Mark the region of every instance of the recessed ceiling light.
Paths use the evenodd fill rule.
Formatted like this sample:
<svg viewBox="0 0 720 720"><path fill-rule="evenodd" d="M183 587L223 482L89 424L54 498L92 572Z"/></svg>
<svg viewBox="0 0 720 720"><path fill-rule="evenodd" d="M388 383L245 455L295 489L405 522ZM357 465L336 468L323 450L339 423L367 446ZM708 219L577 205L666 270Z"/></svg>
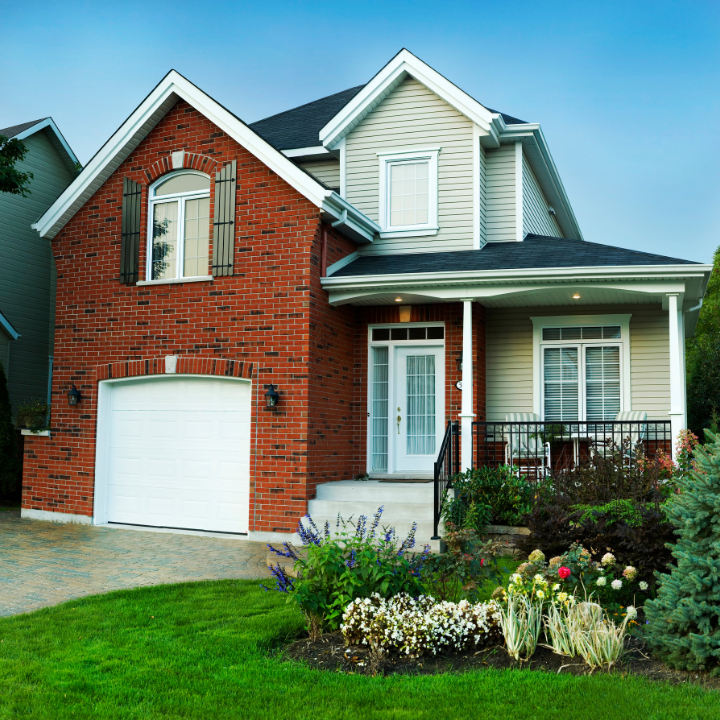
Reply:
<svg viewBox="0 0 720 720"><path fill-rule="evenodd" d="M575 292L572 297L573 299L577 299L576 300L581 298L580 294L577 292Z"/></svg>
<svg viewBox="0 0 720 720"><path fill-rule="evenodd" d="M395 301L398 302L402 302L402 298L398 296L398 297L395 298Z"/></svg>

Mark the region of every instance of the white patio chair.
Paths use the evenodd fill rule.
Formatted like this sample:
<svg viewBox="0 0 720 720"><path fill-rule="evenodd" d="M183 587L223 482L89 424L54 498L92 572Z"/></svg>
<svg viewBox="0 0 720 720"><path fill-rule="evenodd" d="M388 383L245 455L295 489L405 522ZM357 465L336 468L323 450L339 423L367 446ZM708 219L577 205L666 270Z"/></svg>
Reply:
<svg viewBox="0 0 720 720"><path fill-rule="evenodd" d="M621 450L623 441L629 437L630 441L629 453L625 453L626 459L630 460L633 456L636 445L644 440L647 433L647 425L643 422L647 420L647 413L644 411L619 411L614 419L614 423L628 423L627 427L612 425L612 432L602 438L597 437L593 440L596 447L595 452L597 452L597 447L603 446L607 448L612 441Z"/></svg>
<svg viewBox="0 0 720 720"><path fill-rule="evenodd" d="M506 464L510 466L514 465L517 458L520 471L528 472L532 470L544 476L551 469L550 448L550 442L543 443L542 438L538 436L544 430L539 415L535 413L508 413L505 418L505 423L532 423L537 425L523 426L516 428L503 427L503 439L505 443L505 452ZM530 460L535 460L536 464L530 464Z"/></svg>

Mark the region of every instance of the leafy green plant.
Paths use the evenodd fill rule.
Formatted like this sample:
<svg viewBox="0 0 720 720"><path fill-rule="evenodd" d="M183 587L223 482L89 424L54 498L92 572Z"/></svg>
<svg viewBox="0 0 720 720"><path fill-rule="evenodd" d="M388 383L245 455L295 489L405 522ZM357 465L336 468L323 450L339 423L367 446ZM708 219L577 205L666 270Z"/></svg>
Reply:
<svg viewBox="0 0 720 720"><path fill-rule="evenodd" d="M525 655L524 659L528 659L535 653L542 624L542 603L535 601L527 595L512 593L507 597L507 602L500 606L499 615L499 621L508 652L515 660L519 660L521 653Z"/></svg>
<svg viewBox="0 0 720 720"><path fill-rule="evenodd" d="M44 400L35 398L19 404L16 413L16 426L19 428L24 428L36 431L44 429L47 427L48 414L50 410L48 403Z"/></svg>
<svg viewBox="0 0 720 720"><path fill-rule="evenodd" d="M275 580L275 589L288 595L288 601L297 603L304 615L311 638L317 638L324 629L336 630L341 626L343 614L351 601L360 598L368 598L376 594L381 598L388 598L403 592L413 597L423 594L425 589L421 574L430 549L427 545L421 554L410 553L415 544L415 522L407 537L399 544L394 528L379 528L383 508L379 507L368 529L366 516L361 515L355 525L338 517L335 532L332 536L327 522L321 532L308 515L305 524L299 523L298 531L305 549L303 554L287 542L283 544L283 550L267 545L276 555L294 560L294 578L279 562L271 571Z"/></svg>

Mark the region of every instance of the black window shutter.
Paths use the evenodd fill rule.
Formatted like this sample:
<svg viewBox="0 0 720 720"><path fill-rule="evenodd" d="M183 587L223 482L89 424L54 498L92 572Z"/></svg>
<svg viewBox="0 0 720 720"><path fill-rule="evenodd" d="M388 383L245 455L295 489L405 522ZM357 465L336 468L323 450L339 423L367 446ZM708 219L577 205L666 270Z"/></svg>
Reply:
<svg viewBox="0 0 720 720"><path fill-rule="evenodd" d="M123 185L120 273L119 279L122 284L131 285L138 281L140 235L140 216L142 193L142 186L128 178L124 178Z"/></svg>
<svg viewBox="0 0 720 720"><path fill-rule="evenodd" d="M229 164L224 166L215 176L215 197L214 212L212 276L229 276L233 274L235 209L236 199L236 186L237 162L233 161Z"/></svg>

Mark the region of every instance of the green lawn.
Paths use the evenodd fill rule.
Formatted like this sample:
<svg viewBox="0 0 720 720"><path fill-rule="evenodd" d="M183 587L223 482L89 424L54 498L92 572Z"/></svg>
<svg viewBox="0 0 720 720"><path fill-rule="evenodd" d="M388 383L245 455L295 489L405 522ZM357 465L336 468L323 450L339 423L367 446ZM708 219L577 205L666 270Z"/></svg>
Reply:
<svg viewBox="0 0 720 720"><path fill-rule="evenodd" d="M686 686L674 687L633 678L597 676L576 678L525 671L485 671L443 676L373 678L321 672L281 659L282 644L302 631L300 615L275 593L266 593L249 581L220 581L148 588L97 596L20 616L0 619L0 718L168 718L306 720L387 718L418 719L475 718L512 720L556 718L563 720L621 718L720 718L720 694Z"/></svg>

